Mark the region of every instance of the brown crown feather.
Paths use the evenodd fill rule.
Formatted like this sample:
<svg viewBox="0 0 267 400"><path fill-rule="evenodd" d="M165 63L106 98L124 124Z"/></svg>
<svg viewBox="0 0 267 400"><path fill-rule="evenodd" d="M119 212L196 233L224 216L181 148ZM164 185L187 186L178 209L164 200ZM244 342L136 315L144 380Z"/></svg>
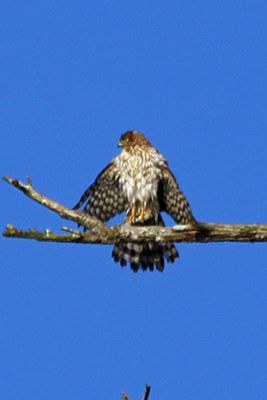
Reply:
<svg viewBox="0 0 267 400"><path fill-rule="evenodd" d="M122 147L127 147L136 145L141 146L151 146L151 145L147 138L141 133L137 131L128 131L121 135L121 137L119 143Z"/></svg>

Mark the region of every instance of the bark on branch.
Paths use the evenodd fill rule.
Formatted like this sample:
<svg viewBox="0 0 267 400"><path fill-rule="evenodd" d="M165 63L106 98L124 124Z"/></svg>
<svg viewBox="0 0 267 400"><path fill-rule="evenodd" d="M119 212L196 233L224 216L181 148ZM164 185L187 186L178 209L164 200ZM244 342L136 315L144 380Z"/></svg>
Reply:
<svg viewBox="0 0 267 400"><path fill-rule="evenodd" d="M228 241L237 242L267 242L267 224L232 224L206 223L200 222L196 225L176 225L172 227L146 226L142 227L132 226L128 224L117 225L110 227L104 224L96 218L90 216L86 213L70 209L55 201L48 198L35 190L29 177L27 179L27 184L15 179L5 176L3 179L21 191L27 196L44 206L59 214L62 218L73 221L88 229L90 232L81 232L77 230L64 227L62 229L68 232L67 234L56 234L47 229L43 233L31 228L27 231L16 229L13 225L9 224L3 232L3 236L16 238L33 239L40 241L80 243L91 243L112 244L122 241L145 241L150 240L180 242L199 242L203 243Z"/></svg>

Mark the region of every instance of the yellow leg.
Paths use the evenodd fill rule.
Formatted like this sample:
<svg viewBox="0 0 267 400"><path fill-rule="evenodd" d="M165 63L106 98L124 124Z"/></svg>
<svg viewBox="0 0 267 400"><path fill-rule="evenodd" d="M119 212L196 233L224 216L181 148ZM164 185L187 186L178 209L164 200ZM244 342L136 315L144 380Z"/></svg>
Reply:
<svg viewBox="0 0 267 400"><path fill-rule="evenodd" d="M135 206L132 208L131 215L127 215L124 219L125 222L129 222L131 223L133 219L136 215L136 206Z"/></svg>
<svg viewBox="0 0 267 400"><path fill-rule="evenodd" d="M125 222L129 222L132 223L133 219L137 217L141 217L141 222L143 223L145 220L145 215L147 214L151 214L152 217L152 210L148 209L148 210L143 209L143 208L138 212L136 212L136 206L134 206L131 211L131 214L126 216L125 219L124 217Z"/></svg>

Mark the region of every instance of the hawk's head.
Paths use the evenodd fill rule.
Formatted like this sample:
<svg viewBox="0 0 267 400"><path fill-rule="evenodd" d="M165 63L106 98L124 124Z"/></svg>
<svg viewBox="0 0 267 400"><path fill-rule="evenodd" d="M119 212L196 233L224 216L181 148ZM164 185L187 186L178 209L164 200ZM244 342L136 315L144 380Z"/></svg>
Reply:
<svg viewBox="0 0 267 400"><path fill-rule="evenodd" d="M143 134L137 131L127 131L126 133L122 134L120 140L118 144L118 146L122 147L127 148L138 145L139 146L151 146L150 142L147 139Z"/></svg>

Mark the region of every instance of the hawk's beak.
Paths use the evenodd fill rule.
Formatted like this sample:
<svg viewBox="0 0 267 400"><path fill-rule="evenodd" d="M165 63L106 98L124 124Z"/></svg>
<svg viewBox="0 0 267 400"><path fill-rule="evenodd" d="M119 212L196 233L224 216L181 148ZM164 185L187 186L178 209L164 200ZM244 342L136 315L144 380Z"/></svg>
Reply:
<svg viewBox="0 0 267 400"><path fill-rule="evenodd" d="M118 143L118 147L123 147L124 144L122 140L121 139Z"/></svg>

